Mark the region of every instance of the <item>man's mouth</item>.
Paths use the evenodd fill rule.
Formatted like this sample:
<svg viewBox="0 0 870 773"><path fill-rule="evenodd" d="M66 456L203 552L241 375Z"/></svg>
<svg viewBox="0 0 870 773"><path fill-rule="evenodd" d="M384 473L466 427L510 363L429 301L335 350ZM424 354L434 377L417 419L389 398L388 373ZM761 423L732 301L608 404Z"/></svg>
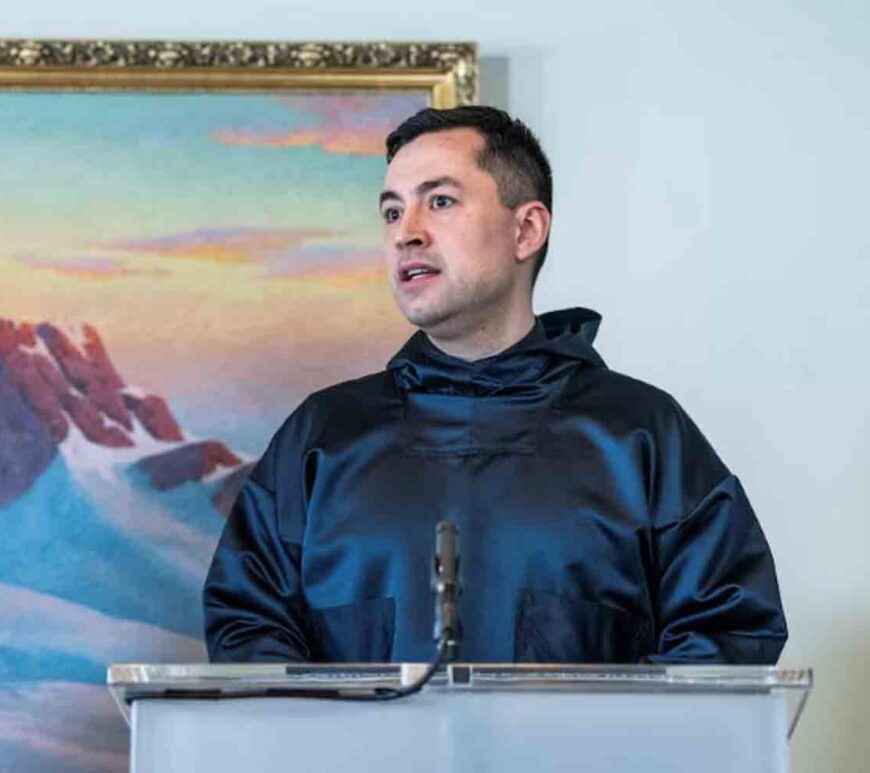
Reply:
<svg viewBox="0 0 870 773"><path fill-rule="evenodd" d="M441 272L430 266L422 264L410 264L403 267L398 271L402 284L412 284L421 283L439 274Z"/></svg>

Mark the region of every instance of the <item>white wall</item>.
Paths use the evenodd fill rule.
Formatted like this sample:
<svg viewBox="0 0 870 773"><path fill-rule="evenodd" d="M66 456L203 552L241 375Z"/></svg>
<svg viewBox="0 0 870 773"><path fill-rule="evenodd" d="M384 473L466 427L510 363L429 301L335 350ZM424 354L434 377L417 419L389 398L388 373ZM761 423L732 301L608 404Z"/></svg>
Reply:
<svg viewBox="0 0 870 773"><path fill-rule="evenodd" d="M128 6L105 0L32 0L3 8L3 37L141 37L191 39L477 39L483 60L483 97L525 118L541 135L556 173L555 233L536 301L540 311L565 305L589 305L605 314L599 346L611 366L661 386L679 398L746 485L774 550L791 631L782 663L817 667L817 685L793 745L796 771L853 771L865 768L870 751L866 723L870 595L864 557L868 547L870 347L866 339L870 309L870 241L868 237L870 6L865 0L837 3L764 1L636 3L578 2L571 6L547 2L445 0L413 6L392 0L318 0L310 11L272 0L217 4L212 0L159 0Z"/></svg>

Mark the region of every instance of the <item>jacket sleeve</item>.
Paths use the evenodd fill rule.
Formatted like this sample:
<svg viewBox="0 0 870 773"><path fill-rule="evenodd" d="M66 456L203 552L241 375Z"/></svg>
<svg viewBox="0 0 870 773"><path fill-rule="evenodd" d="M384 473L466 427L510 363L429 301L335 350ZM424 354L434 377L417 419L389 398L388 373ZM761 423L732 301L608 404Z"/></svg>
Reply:
<svg viewBox="0 0 870 773"><path fill-rule="evenodd" d="M655 663L703 662L737 664L775 664L788 636L772 555L764 535L739 480L728 471L690 418L676 404L658 455L654 480L654 513L652 533L653 580L651 589L656 613L657 652L644 660Z"/></svg>
<svg viewBox="0 0 870 773"><path fill-rule="evenodd" d="M211 662L278 662L310 660L310 649L307 641L305 604L301 583L301 567L305 509L302 466L304 440L298 431L298 415L293 415L278 433L244 485L231 511L215 552L203 589L205 636Z"/></svg>

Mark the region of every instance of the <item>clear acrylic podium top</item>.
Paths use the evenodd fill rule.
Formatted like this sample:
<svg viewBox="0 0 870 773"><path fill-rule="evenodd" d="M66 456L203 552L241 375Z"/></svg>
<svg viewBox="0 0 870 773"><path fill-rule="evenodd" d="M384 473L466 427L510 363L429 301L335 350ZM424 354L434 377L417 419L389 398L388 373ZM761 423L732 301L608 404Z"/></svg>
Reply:
<svg viewBox="0 0 870 773"><path fill-rule="evenodd" d="M778 694L784 696L788 706L788 736L793 733L812 685L812 669L750 666L663 665L657 666L623 665L469 664L448 664L438 671L427 686L426 691L474 691L612 693ZM324 696L359 695L380 688L394 688L412 683L426 668L426 664L135 664L113 665L108 670L107 683L119 707L129 722L131 703L139 699L199 699L289 697L323 691Z"/></svg>

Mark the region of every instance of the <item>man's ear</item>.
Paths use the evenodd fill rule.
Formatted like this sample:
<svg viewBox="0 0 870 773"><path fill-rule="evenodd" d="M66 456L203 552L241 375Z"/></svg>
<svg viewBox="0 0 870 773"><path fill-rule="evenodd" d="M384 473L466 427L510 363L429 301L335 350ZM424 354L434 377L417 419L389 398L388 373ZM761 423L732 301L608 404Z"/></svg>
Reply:
<svg viewBox="0 0 870 773"><path fill-rule="evenodd" d="M551 224L551 213L541 201L532 201L523 204L515 209L516 237L516 259L522 263L538 253L548 238Z"/></svg>

